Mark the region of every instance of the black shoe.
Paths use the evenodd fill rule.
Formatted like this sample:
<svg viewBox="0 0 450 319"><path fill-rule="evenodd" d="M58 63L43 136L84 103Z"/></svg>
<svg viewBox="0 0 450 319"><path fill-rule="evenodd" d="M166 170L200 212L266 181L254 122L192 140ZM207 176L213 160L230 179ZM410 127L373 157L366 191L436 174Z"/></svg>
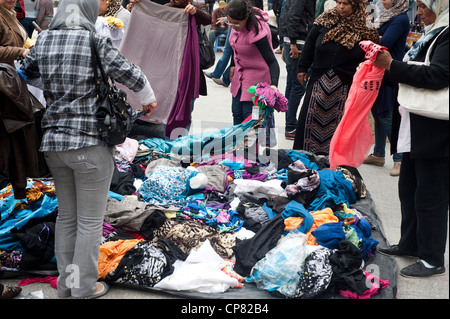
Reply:
<svg viewBox="0 0 450 319"><path fill-rule="evenodd" d="M400 256L413 258L417 258L418 256L413 255L415 254L410 254L406 252L400 250L398 245L392 245L386 248L377 248L378 252L384 255L391 256Z"/></svg>
<svg viewBox="0 0 450 319"><path fill-rule="evenodd" d="M405 277L413 277L415 278L420 277L442 276L445 272L445 268L444 266L431 268L427 268L420 260L416 263L411 265L404 268L400 271L400 274Z"/></svg>
<svg viewBox="0 0 450 319"><path fill-rule="evenodd" d="M208 77L208 78L212 78L213 76L212 77L212 72L204 72L204 75Z"/></svg>

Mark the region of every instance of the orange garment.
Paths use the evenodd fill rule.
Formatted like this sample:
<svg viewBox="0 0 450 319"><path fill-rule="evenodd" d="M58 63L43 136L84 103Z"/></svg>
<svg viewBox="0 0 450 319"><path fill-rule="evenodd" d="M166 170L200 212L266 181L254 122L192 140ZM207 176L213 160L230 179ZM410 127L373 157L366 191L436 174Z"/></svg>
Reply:
<svg viewBox="0 0 450 319"><path fill-rule="evenodd" d="M99 260L98 264L99 270L99 279L105 279L107 275L117 267L123 257L127 252L135 247L139 242L143 241L143 239L136 239L134 240L120 240L107 242L101 245L100 248Z"/></svg>
<svg viewBox="0 0 450 319"><path fill-rule="evenodd" d="M313 224L307 234L307 245L318 245L315 237L310 233L321 225L327 223L336 223L340 221L334 214L332 209L327 207L325 209L313 212L311 212L312 217L313 215L314 220ZM285 219L284 224L285 222L285 230L292 230L298 228L301 224L304 218L300 217L290 217Z"/></svg>

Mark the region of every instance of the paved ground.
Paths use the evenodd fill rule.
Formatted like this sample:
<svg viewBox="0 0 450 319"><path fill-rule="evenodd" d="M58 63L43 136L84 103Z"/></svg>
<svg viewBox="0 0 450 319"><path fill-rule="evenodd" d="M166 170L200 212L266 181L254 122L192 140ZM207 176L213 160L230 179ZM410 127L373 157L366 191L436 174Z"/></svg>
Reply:
<svg viewBox="0 0 450 319"><path fill-rule="evenodd" d="M392 164L392 159L388 158L385 167L376 167L368 165L362 165L359 170L375 202L377 213L383 224L385 236L391 244L397 243L400 235L400 213L397 189L398 178L389 175ZM231 108L231 96L228 88L216 84L211 80L207 79L208 89L208 96L199 98L196 102L193 117L192 132L196 133L201 131L231 126L232 121ZM429 279L416 279L404 278L398 274L397 279L398 290L397 299L449 299L448 254L448 244L447 242L446 261L446 275ZM174 298L168 294L133 290L124 288L112 287L109 293L102 298L109 299L159 299ZM56 290L47 284L33 284L23 287L22 295L25 296L32 292L42 292L48 298L57 298ZM284 140L284 114L276 114L276 124L279 136L278 143L280 149L288 149L292 148L292 141ZM286 81L286 71L280 55L276 55L280 62L281 73L279 87L280 91L284 92ZM416 261L406 258L397 258L398 270ZM17 279L6 280L2 278L1 283L17 284ZM217 53L218 59L222 53Z"/></svg>

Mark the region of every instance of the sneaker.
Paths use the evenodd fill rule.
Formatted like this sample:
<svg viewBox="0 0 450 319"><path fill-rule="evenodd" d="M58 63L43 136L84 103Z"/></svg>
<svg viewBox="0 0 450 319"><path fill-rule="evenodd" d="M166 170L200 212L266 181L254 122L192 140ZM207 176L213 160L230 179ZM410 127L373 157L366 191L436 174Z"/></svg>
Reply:
<svg viewBox="0 0 450 319"><path fill-rule="evenodd" d="M293 140L295 139L295 135L296 131L295 129L291 131L285 131L285 138L288 140Z"/></svg>
<svg viewBox="0 0 450 319"><path fill-rule="evenodd" d="M394 165L390 172L390 175L393 176L399 176L400 174L400 172L401 162L394 162Z"/></svg>
<svg viewBox="0 0 450 319"><path fill-rule="evenodd" d="M442 276L445 272L445 268L444 266L431 268L426 267L420 260L416 263L411 265L404 268L400 271L400 274L405 277L421 278L425 277L438 276Z"/></svg>
<svg viewBox="0 0 450 319"><path fill-rule="evenodd" d="M224 84L222 80L217 78L212 77L212 79L216 84L221 85L225 87L229 87L228 86Z"/></svg>
<svg viewBox="0 0 450 319"><path fill-rule="evenodd" d="M366 164L378 166L384 166L385 162L385 158L383 157L375 156L372 154L368 156L363 163Z"/></svg>
<svg viewBox="0 0 450 319"><path fill-rule="evenodd" d="M209 78L213 78L212 73L213 72L204 72L204 75Z"/></svg>
<svg viewBox="0 0 450 319"><path fill-rule="evenodd" d="M392 245L386 248L377 248L378 252L384 255L391 256L400 256L405 257L415 258L419 257L414 255L415 254L409 254L406 252L400 250L398 245Z"/></svg>

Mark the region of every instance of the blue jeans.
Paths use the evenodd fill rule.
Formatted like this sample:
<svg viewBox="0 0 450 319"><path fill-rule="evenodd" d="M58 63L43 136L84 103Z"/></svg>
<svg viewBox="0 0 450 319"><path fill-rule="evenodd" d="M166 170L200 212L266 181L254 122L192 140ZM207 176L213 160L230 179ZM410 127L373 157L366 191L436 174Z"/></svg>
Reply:
<svg viewBox="0 0 450 319"><path fill-rule="evenodd" d="M80 149L58 152L44 152L45 158L54 180L58 198L58 213L55 232L55 253L59 275L57 281L57 289L59 297L87 297L97 290L99 249L101 244L103 222L107 204L108 195L114 168L114 162L112 154L108 148L101 146L93 146Z"/></svg>
<svg viewBox="0 0 450 319"><path fill-rule="evenodd" d="M36 18L31 18L25 17L21 22L22 25L25 29L27 33L29 38L32 38L32 35L35 29L35 27L32 23L32 22L36 22Z"/></svg>
<svg viewBox="0 0 450 319"><path fill-rule="evenodd" d="M290 56L290 43L283 43L284 49L284 55L283 55L286 66L287 74L285 96L288 100L288 110L285 115L285 130L290 131L295 130L297 126L297 114L299 105L302 98L306 91L304 86L299 82L297 77L298 71L298 62L300 58L296 59L292 59ZM303 50L303 45L296 44L300 51Z"/></svg>
<svg viewBox="0 0 450 319"><path fill-rule="evenodd" d="M385 157L386 138L391 139L392 112L392 109L391 109L381 113L372 112L374 119L374 128L375 142L373 154L375 156L381 157ZM402 153L394 153L393 156L393 162L402 162Z"/></svg>
<svg viewBox="0 0 450 319"><path fill-rule="evenodd" d="M229 63L231 57L232 51L232 49L229 43L229 36L231 32L231 28L229 28L222 56L221 57L218 61L213 72L212 73L212 77L219 79L222 77L222 81L227 87L230 83L230 67L227 67Z"/></svg>
<svg viewBox="0 0 450 319"><path fill-rule="evenodd" d="M233 121L233 125L241 124L246 118L252 114L253 105L253 101L240 101L241 97L241 90L239 90L238 94L236 95L237 96L232 98L232 107Z"/></svg>

